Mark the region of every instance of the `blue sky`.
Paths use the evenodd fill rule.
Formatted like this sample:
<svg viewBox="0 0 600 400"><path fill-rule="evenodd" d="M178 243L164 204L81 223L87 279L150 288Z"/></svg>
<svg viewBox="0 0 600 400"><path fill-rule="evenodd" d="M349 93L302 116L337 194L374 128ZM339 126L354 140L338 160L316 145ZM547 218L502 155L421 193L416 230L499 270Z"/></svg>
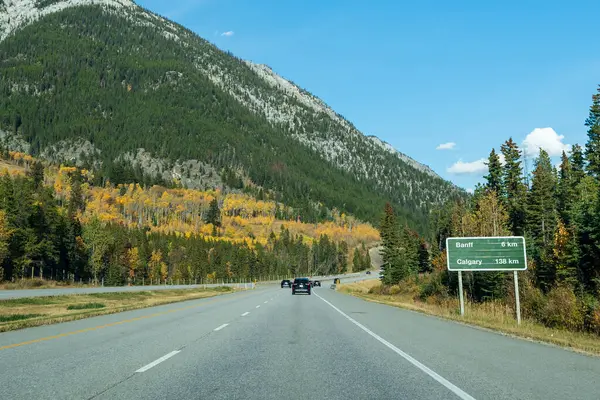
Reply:
<svg viewBox="0 0 600 400"><path fill-rule="evenodd" d="M187 27L219 47L245 59L270 65L276 72L315 94L356 125L363 133L378 136L406 154L431 167L442 176L465 188L472 188L485 172L480 160L509 137L527 146L533 154L541 145L555 155L575 142L584 145L587 137L584 123L593 94L600 83L600 52L596 51L599 1L453 1L438 0L405 1L309 0L299 1L277 0L140 0L139 4ZM439 144L456 143L451 149L436 150Z"/></svg>

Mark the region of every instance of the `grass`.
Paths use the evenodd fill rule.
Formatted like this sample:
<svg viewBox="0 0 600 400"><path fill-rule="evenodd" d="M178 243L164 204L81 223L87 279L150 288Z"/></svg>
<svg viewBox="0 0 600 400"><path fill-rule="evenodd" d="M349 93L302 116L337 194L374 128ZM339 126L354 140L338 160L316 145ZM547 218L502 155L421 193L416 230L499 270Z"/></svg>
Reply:
<svg viewBox="0 0 600 400"><path fill-rule="evenodd" d="M13 282L6 282L0 283L0 290L9 290L32 289L43 289L63 287L93 287L94 285L83 284L78 282L62 281L57 281L45 279L35 278L30 278L26 279L20 279Z"/></svg>
<svg viewBox="0 0 600 400"><path fill-rule="evenodd" d="M369 292L372 288L376 289L381 283L376 280L365 281L340 285L337 290L370 301L406 309L495 331L500 333L530 340L553 344L588 354L600 355L600 337L589 333L569 331L562 329L552 329L530 319L522 319L521 325L517 325L513 307L498 302L474 303L466 301L465 306L465 315L461 316L459 312L459 299L429 299L425 301L416 300L413 292L398 291L394 294L380 294Z"/></svg>
<svg viewBox="0 0 600 400"><path fill-rule="evenodd" d="M96 309L105 308L106 306L105 304L101 303L84 303L82 304L72 304L67 306L67 310L77 310L92 309Z"/></svg>
<svg viewBox="0 0 600 400"><path fill-rule="evenodd" d="M196 299L211 297L234 291L229 287L218 287L206 289L181 289L133 292L123 292L68 295L0 300L0 332L75 320L143 308ZM102 298L102 302L97 301Z"/></svg>
<svg viewBox="0 0 600 400"><path fill-rule="evenodd" d="M42 314L11 314L9 315L0 315L0 323L5 322L10 322L28 319L34 318L42 316Z"/></svg>

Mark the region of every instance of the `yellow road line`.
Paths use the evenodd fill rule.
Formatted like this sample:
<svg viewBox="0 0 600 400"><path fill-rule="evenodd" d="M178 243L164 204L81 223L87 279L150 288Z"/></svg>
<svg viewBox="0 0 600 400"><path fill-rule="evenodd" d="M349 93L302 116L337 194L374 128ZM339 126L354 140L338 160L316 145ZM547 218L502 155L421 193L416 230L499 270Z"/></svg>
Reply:
<svg viewBox="0 0 600 400"><path fill-rule="evenodd" d="M97 330L115 326L123 324L151 318L199 307L209 304L221 301L231 297L225 296L207 301L200 304L174 309L133 318L84 329L36 339L4 346L0 346L0 351L3 350L19 347L42 342L56 339ZM250 293L237 296L237 298L244 297L257 292L250 292Z"/></svg>

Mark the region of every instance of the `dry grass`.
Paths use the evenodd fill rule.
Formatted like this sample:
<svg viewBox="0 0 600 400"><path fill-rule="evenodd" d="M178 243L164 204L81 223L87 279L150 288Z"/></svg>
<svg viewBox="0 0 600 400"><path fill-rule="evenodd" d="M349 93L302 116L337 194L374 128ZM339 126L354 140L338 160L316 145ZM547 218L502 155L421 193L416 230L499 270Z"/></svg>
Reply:
<svg viewBox="0 0 600 400"><path fill-rule="evenodd" d="M516 323L513 308L498 302L475 303L465 302L465 316L460 316L458 299L429 299L425 302L416 300L413 293L400 292L390 295L369 293L370 288L377 288L380 284L379 280L366 281L340 285L338 290L370 301L398 307L471 325L485 328L505 334L530 340L554 344L580 352L591 354L600 355L600 337L592 334L549 328L529 319L524 319L519 327Z"/></svg>
<svg viewBox="0 0 600 400"><path fill-rule="evenodd" d="M78 282L62 281L58 281L36 278L28 278L26 279L20 279L13 282L6 282L0 283L0 290L9 290L32 289L43 289L63 287L95 287L95 285L81 284Z"/></svg>
<svg viewBox="0 0 600 400"><path fill-rule="evenodd" d="M190 300L210 297L234 291L228 287L218 287L209 289L188 289L133 292L100 293L12 299L0 301L0 332L81 319L96 316Z"/></svg>

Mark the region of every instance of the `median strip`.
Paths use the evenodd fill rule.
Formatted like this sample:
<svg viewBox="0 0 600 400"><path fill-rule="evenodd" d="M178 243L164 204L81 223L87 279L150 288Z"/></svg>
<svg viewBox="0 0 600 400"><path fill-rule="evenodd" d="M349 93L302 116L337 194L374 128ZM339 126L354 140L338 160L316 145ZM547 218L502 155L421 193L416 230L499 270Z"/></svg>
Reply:
<svg viewBox="0 0 600 400"><path fill-rule="evenodd" d="M212 289L188 289L132 292L114 292L23 298L0 300L0 332L61 322L72 321L102 315L190 300L200 299L231 292L232 288L216 288Z"/></svg>
<svg viewBox="0 0 600 400"><path fill-rule="evenodd" d="M180 352L179 350L175 350L156 360L137 370L136 369L136 373L142 373L161 363L179 353Z"/></svg>

